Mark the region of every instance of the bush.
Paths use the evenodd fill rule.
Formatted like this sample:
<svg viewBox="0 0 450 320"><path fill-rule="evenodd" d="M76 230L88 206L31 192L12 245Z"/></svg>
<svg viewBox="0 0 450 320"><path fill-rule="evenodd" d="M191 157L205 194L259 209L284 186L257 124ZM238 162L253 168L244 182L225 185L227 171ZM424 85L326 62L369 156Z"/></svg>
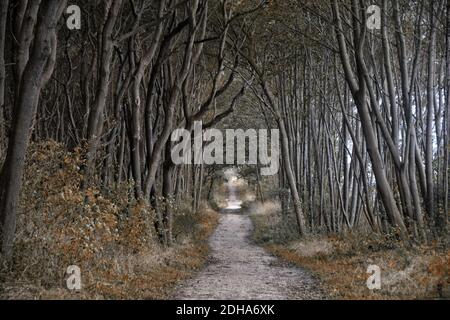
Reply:
<svg viewBox="0 0 450 320"><path fill-rule="evenodd" d="M161 246L155 231L155 212L148 204L134 201L130 193L134 189L131 184L116 185L106 193L99 187L101 182L94 177L86 189L81 189L84 150L79 148L69 153L62 145L52 141L32 144L29 149L24 176L24 183L18 213L17 228L13 260L9 263L0 263L0 298L5 299L154 299L168 298L172 288L180 281L202 266L208 253L207 238L213 231L217 222L217 213L205 206L197 213L192 213L185 202L173 207L175 234L179 235L179 241L169 249ZM71 265L78 265L82 274L82 290L74 292L66 289L67 269Z"/></svg>
<svg viewBox="0 0 450 320"><path fill-rule="evenodd" d="M296 217L292 212L289 212L282 214L280 206L278 202L268 201L264 203L256 203L250 209L249 208L254 225L253 239L258 243L265 244L286 244L299 238Z"/></svg>
<svg viewBox="0 0 450 320"><path fill-rule="evenodd" d="M62 145L51 141L31 145L28 152L23 181L24 181L17 218L17 227L13 260L8 265L2 263L1 275L4 289L12 279L17 283L30 283L46 288L55 287L64 287L67 266L78 265L83 272L86 286L95 286L95 283L130 271L119 265L118 260L126 260L125 265L135 260L136 256L149 254L152 250L156 253L159 249L154 230L154 212L147 204L129 201L128 192L130 186L126 185L118 186L106 196L100 189L92 186L84 190L80 188L83 176L80 169L83 165L83 150L79 148L69 153Z"/></svg>

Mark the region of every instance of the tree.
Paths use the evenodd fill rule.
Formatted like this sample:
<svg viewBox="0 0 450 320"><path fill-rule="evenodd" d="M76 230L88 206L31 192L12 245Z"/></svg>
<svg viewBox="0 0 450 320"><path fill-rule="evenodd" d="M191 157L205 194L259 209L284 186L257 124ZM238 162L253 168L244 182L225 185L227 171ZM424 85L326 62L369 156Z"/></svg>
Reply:
<svg viewBox="0 0 450 320"><path fill-rule="evenodd" d="M30 131L35 114L42 88L50 78L56 62L57 38L57 25L65 7L66 1L48 0L41 2L33 2L27 8L28 17L32 19L37 16L33 12L38 13L35 27L33 20L25 19L21 28L22 32L27 32L30 25L32 39L26 39L27 48L24 43L20 43L23 56L19 56L19 82L13 114L13 124L9 141L6 159L0 174L0 219L2 246L2 253L8 260L12 256L18 201L22 184L22 177L26 153L30 135ZM24 54L27 50L30 54Z"/></svg>

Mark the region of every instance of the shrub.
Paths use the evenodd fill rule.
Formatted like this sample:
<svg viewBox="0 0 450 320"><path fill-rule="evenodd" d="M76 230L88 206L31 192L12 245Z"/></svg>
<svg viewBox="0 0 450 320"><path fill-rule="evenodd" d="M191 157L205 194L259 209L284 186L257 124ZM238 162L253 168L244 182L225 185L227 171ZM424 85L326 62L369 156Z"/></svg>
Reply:
<svg viewBox="0 0 450 320"><path fill-rule="evenodd" d="M295 215L291 212L281 213L281 208L278 202L268 201L264 203L256 203L250 209L249 208L254 225L253 239L258 243L267 244L285 244L290 242L299 238L296 219Z"/></svg>
<svg viewBox="0 0 450 320"><path fill-rule="evenodd" d="M87 287L92 286L101 279L105 280L113 274L123 274L123 266L118 266L117 260L129 260L125 265L133 260L135 256L147 254L153 250L158 250L153 224L154 220L153 210L144 203L130 202L128 195L129 185L118 186L106 196L100 189L92 186L84 190L80 188L83 176L80 169L83 165L83 150L79 148L69 153L62 145L52 141L33 144L29 148L23 180L24 182L17 219L17 227L13 260L9 265L2 263L1 273L3 282L12 279L16 282L31 283L48 288L53 286L64 287L66 268L70 265L77 265L82 269Z"/></svg>

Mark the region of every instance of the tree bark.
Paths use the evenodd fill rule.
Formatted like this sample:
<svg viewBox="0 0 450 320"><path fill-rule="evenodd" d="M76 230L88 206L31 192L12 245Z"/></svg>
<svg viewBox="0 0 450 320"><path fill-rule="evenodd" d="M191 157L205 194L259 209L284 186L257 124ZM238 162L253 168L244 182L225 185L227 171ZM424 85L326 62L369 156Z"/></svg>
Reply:
<svg viewBox="0 0 450 320"><path fill-rule="evenodd" d="M46 0L41 3L38 20L35 30L35 34L30 56L23 71L19 88L16 105L14 112L12 129L5 163L0 174L0 221L2 245L2 252L6 259L11 259L13 252L13 246L16 222L16 215L22 184L22 178L27 148L29 143L30 131L35 115L41 90L52 74L56 58L57 43L56 32L56 27L67 1L53 0Z"/></svg>
<svg viewBox="0 0 450 320"><path fill-rule="evenodd" d="M88 180L93 169L94 163L103 125L102 119L109 91L111 68L111 64L113 56L113 51L114 45L112 37L114 28L123 0L110 0L105 6L107 13L107 18L101 34L101 39L99 47L101 48L101 54L99 58L99 77L94 102L89 114L87 132L88 147L87 160L87 178Z"/></svg>
<svg viewBox="0 0 450 320"><path fill-rule="evenodd" d="M427 211L431 219L434 219L434 182L433 159L433 139L432 135L433 125L434 103L434 88L435 58L436 34L434 10L434 1L432 0L429 7L430 13L430 32L429 37L428 60L427 98L427 105L426 128L425 157L426 175L427 195L426 204Z"/></svg>

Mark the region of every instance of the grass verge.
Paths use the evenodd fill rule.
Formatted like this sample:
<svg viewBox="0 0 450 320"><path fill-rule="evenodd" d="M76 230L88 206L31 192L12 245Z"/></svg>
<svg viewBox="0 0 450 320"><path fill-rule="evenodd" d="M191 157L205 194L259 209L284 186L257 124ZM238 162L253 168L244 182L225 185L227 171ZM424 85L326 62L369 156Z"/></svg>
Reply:
<svg viewBox="0 0 450 320"><path fill-rule="evenodd" d="M258 205L254 206L251 216L254 224L253 239L274 255L288 262L311 271L320 279L325 290L331 299L381 299L385 300L398 299L450 299L450 252L447 239L427 245L406 245L394 240L389 236L369 234L356 234L317 236L312 236L301 239L294 236L295 223L289 222L294 217L282 217L274 204ZM369 290L366 283L371 273L366 272L370 265L376 265L380 267L381 273L381 290Z"/></svg>

